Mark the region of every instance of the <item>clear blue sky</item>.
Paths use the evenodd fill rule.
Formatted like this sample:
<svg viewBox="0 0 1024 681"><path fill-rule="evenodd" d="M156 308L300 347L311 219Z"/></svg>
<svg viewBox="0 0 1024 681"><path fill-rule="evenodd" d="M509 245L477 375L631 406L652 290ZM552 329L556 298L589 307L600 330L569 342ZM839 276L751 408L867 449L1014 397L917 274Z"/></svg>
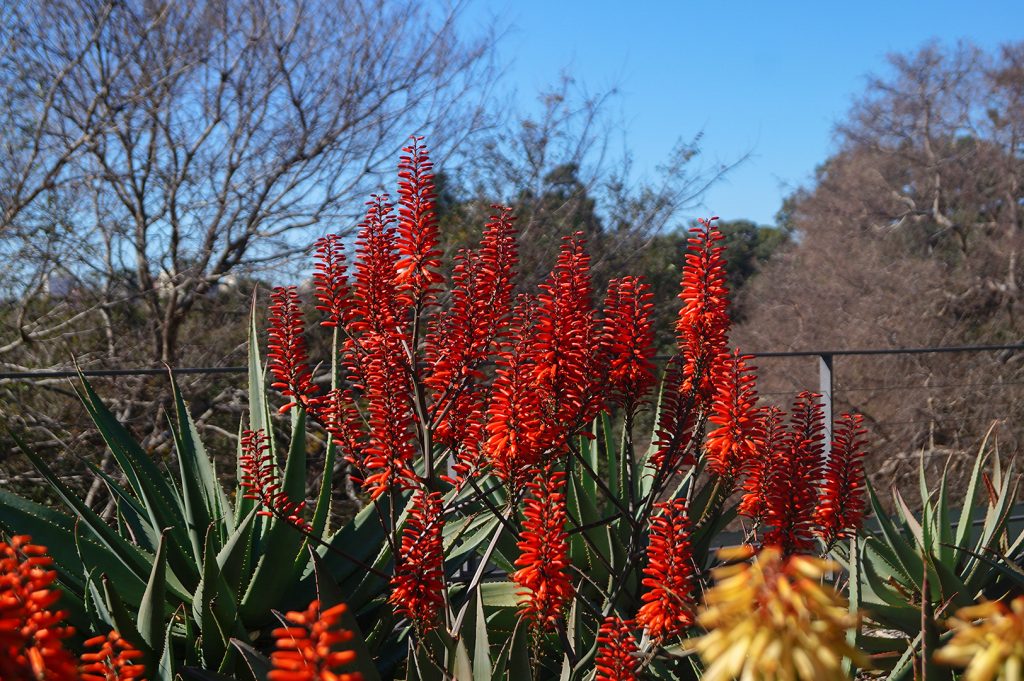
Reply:
<svg viewBox="0 0 1024 681"><path fill-rule="evenodd" d="M1024 0L807 2L595 0L478 0L470 6L469 22L497 16L510 30L500 46L500 56L510 65L507 83L526 101L566 69L593 91L615 85L622 91L615 113L621 116L638 171L652 171L676 141L704 129L703 151L710 160L729 161L749 150L754 156L706 195L706 209L727 218L747 218L770 224L785 194L809 181L814 168L833 150L832 129L864 86L867 73L884 71L886 53L912 51L931 38L951 43L966 38L986 48L1024 38Z"/></svg>

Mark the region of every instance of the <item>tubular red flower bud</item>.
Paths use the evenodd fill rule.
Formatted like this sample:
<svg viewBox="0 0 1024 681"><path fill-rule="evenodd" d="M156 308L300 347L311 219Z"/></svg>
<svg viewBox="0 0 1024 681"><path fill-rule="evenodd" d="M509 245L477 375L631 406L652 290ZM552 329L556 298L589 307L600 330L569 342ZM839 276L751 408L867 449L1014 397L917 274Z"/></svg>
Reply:
<svg viewBox="0 0 1024 681"><path fill-rule="evenodd" d="M414 494L395 567L395 574L391 581L392 591L389 601L395 606L397 612L415 622L420 631L430 631L437 626L441 610L444 606L444 580L442 531L443 525L441 494L437 492L427 493L418 489Z"/></svg>
<svg viewBox="0 0 1024 681"><path fill-rule="evenodd" d="M268 339L268 368L275 380L270 386L279 390L287 397L293 400L279 410L284 413L297 404L307 404L311 396L316 394L318 389L311 381L311 374L308 364L308 355L303 332L302 312L299 308L299 300L294 286L276 287L273 292L270 308Z"/></svg>
<svg viewBox="0 0 1024 681"><path fill-rule="evenodd" d="M709 405L714 393L714 378L726 353L729 325L727 288L723 247L714 245L724 237L714 224L715 218L700 221L700 226L693 229L683 270L681 298L683 302L676 325L679 349L684 359L685 387L694 389L697 409L703 410Z"/></svg>
<svg viewBox="0 0 1024 681"><path fill-rule="evenodd" d="M351 464L357 466L362 464L363 425L355 404L355 395L351 389L336 388L311 403L312 413L330 435L342 456Z"/></svg>
<svg viewBox="0 0 1024 681"><path fill-rule="evenodd" d="M626 277L610 280L605 305L605 313L601 344L603 352L609 364L607 384L608 400L611 405L623 407L626 411L632 413L642 401L655 382L652 359L655 353L653 321L651 317L653 309L653 296L648 285L639 277Z"/></svg>
<svg viewBox="0 0 1024 681"><path fill-rule="evenodd" d="M814 547L815 516L817 501L817 485L822 476L824 417L819 395L805 391L799 394L793 406L785 445L774 463L766 498L766 523L772 528L765 536L765 544L778 546L785 555L808 552Z"/></svg>
<svg viewBox="0 0 1024 681"><path fill-rule="evenodd" d="M862 427L863 417L858 414L843 414L836 425L834 437L828 460L825 466L824 478L819 494L816 516L819 534L827 544L839 539L852 537L861 526L866 505L865 494L865 473L863 463L866 430Z"/></svg>
<svg viewBox="0 0 1024 681"><path fill-rule="evenodd" d="M565 527L567 517L565 496L562 491L565 484L565 473L548 468L541 470L528 486L530 493L524 503L524 518L518 546L521 553L515 564L518 570L511 575L512 579L520 588L520 612L542 630L555 630L563 616L564 608L574 595L574 589L569 574L570 567L568 536Z"/></svg>
<svg viewBox="0 0 1024 681"><path fill-rule="evenodd" d="M354 267L352 288L353 300L352 320L349 325L351 335L358 337L367 332L374 332L377 339L400 333L400 326L404 322L402 308L397 295L397 268L395 222L393 208L386 195L375 195L367 204L368 208L357 237L357 254ZM373 340L359 338L362 344Z"/></svg>
<svg viewBox="0 0 1024 681"><path fill-rule="evenodd" d="M434 205L436 195L431 164L426 147L422 143L423 138L413 136L409 146L404 147L399 166L399 218L397 247L399 255L396 281L403 296L422 305L429 304L435 292L434 288L444 279L437 271L440 266L440 252L437 248L438 242L438 225Z"/></svg>
<svg viewBox="0 0 1024 681"><path fill-rule="evenodd" d="M31 537L20 535L11 538L10 542L0 542L0 679L35 681L71 681L79 679L74 658L63 646L63 641L75 632L71 627L64 625L66 613L52 608L60 597L59 591L52 587L58 575L51 569L52 561L44 547L31 544Z"/></svg>
<svg viewBox="0 0 1024 681"><path fill-rule="evenodd" d="M717 427L709 433L705 447L709 471L735 482L749 468L764 438L756 405L757 401L755 368L747 366L746 361L753 357L742 355L737 351L724 361L716 385L715 397L709 422Z"/></svg>
<svg viewBox="0 0 1024 681"><path fill-rule="evenodd" d="M300 530L308 531L309 527L302 515L306 505L304 500L296 502L291 500L281 486L281 477L272 456L267 435L260 429L255 431L247 430L243 432L241 440L241 452L239 460L241 475L240 486L246 491L243 498L257 501L261 508L257 515L282 518Z"/></svg>
<svg viewBox="0 0 1024 681"><path fill-rule="evenodd" d="M692 624L695 601L693 596L694 584L694 569L689 534L689 524L685 499L677 499L670 502L655 504L659 513L652 517L647 555L647 562L642 583L648 589L642 596L644 604L637 614L637 623L646 628L651 638L658 640L682 634L685 629Z"/></svg>
<svg viewBox="0 0 1024 681"><path fill-rule="evenodd" d="M319 601L314 600L305 611L288 612L285 616L286 625L272 630L276 643L276 649L271 655L272 670L267 673L267 681L362 681L361 673L340 671L353 663L356 656L346 645L354 636L353 632L340 626L341 617L347 608L342 603L321 612Z"/></svg>
<svg viewBox="0 0 1024 681"><path fill-rule="evenodd" d="M318 303L316 307L325 316L320 326L333 327L347 324L350 320L352 312L350 295L342 246L341 236L337 234L329 234L317 240L316 244L314 272L313 279L315 297Z"/></svg>
<svg viewBox="0 0 1024 681"><path fill-rule="evenodd" d="M631 621L609 616L602 621L598 636L598 650L595 663L596 669L595 681L637 681L640 667L639 649L635 638L630 630L635 624Z"/></svg>
<svg viewBox="0 0 1024 681"><path fill-rule="evenodd" d="M144 653L133 646L116 631L112 631L105 635L98 636L85 641L85 648L99 649L94 652L82 653L80 670L82 681L123 681L129 679L136 679L143 681L146 670L143 663Z"/></svg>

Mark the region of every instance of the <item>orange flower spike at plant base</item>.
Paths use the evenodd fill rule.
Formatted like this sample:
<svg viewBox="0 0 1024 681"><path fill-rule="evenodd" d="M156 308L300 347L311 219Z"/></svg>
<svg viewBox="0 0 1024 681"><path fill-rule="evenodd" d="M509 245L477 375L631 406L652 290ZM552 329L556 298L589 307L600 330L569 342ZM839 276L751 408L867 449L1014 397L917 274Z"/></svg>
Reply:
<svg viewBox="0 0 1024 681"><path fill-rule="evenodd" d="M709 632L692 643L705 663L702 681L732 681L737 678L749 681L846 681L849 677L843 666L843 658L850 658L859 667L868 667L868 659L847 642L849 630L857 625L859 617L849 612L849 605L832 587L822 583L824 576L835 572L839 567L829 561L807 556L784 557L777 547L765 547L752 563L742 562L713 570L715 585L707 594L697 622ZM719 556L726 560L748 559L753 549L745 547L720 551Z"/></svg>
<svg viewBox="0 0 1024 681"><path fill-rule="evenodd" d="M609 282L605 306L604 323L602 333L602 349L609 363L607 386L608 400L611 405L620 406L632 413L655 383L653 357L655 353L653 321L651 317L653 309L653 296L648 285L639 277L623 277Z"/></svg>
<svg viewBox="0 0 1024 681"><path fill-rule="evenodd" d="M1019 596L1009 603L990 601L960 609L947 623L954 636L933 655L936 662L966 669L962 678L967 681L1019 680L1024 672L1024 596Z"/></svg>
<svg viewBox="0 0 1024 681"><path fill-rule="evenodd" d="M694 569L689 534L689 524L685 499L677 499L670 502L655 504L659 513L652 517L649 543L647 553L647 562L642 583L648 590L641 596L644 603L637 614L637 624L646 628L651 638L657 640L682 634L692 623L695 604L693 599L694 585Z"/></svg>
<svg viewBox="0 0 1024 681"><path fill-rule="evenodd" d="M599 645L595 662L596 670L595 681L637 681L640 664L639 651L636 640L630 630L634 623L629 620L622 620L616 617L606 617L600 627L598 638Z"/></svg>
<svg viewBox="0 0 1024 681"><path fill-rule="evenodd" d="M243 432L241 440L241 451L239 462L242 477L239 485L246 491L243 498L257 501L261 507L257 514L269 517L278 516L301 530L308 530L309 526L301 515L305 507L305 501L292 501L282 489L280 477L272 456L266 433L262 429L255 431L247 430Z"/></svg>
<svg viewBox="0 0 1024 681"><path fill-rule="evenodd" d="M145 653L135 648L115 630L104 636L98 636L85 641L85 648L98 648L97 652L88 652L81 654L81 681L121 681L129 679L144 681L146 670L141 661Z"/></svg>
<svg viewBox="0 0 1024 681"><path fill-rule="evenodd" d="M412 302L417 302L422 306L432 302L436 287L444 280L439 272L441 252L437 248L439 240L438 225L434 204L436 196L431 163L422 137L413 136L410 144L404 148L399 165L399 218L397 238L398 257L396 282L403 294Z"/></svg>
<svg viewBox="0 0 1024 681"><path fill-rule="evenodd" d="M355 652L338 648L353 638L353 632L340 627L340 618L347 608L343 603L320 612L319 602L314 600L304 612L288 612L284 618L287 626L274 629L272 633L276 641L276 649L271 655L272 670L267 673L267 681L363 681L360 673L338 671L351 663L355 660Z"/></svg>
<svg viewBox="0 0 1024 681"><path fill-rule="evenodd" d="M863 463L866 430L862 427L863 419L861 415L843 414L835 426L835 433L819 495L816 517L819 534L828 545L838 539L850 538L860 528L866 506L865 491L865 473Z"/></svg>
<svg viewBox="0 0 1024 681"><path fill-rule="evenodd" d="M725 248L714 245L724 238L714 223L716 217L700 221L700 226L692 229L682 277L680 298L683 302L676 325L679 349L684 359L684 372L686 385L694 390L697 407L703 409L709 405L715 390L714 380L726 352L730 322L728 311L728 290L726 286L725 262L722 254Z"/></svg>
<svg viewBox="0 0 1024 681"><path fill-rule="evenodd" d="M52 609L61 593L53 587L57 574L51 569L52 561L44 547L31 544L30 536L19 535L11 538L10 542L0 542L0 679L24 681L71 681L79 678L74 658L63 646L63 640L73 634L73 629L63 624L66 614L62 611Z"/></svg>
<svg viewBox="0 0 1024 681"><path fill-rule="evenodd" d="M402 537L400 551L391 583L392 593L389 599L398 613L412 620L422 632L429 631L437 626L440 612L444 605L443 526L441 494L437 492L427 493L418 489L413 498L408 518Z"/></svg>
<svg viewBox="0 0 1024 681"><path fill-rule="evenodd" d="M570 565L568 535L565 528L567 516L564 492L565 476L563 472L546 469L538 472L536 477L528 486L530 495L524 503L524 518L518 546L521 553L514 566L519 569L510 577L521 589L521 613L542 630L555 630L563 616L563 610L575 593L569 574Z"/></svg>
<svg viewBox="0 0 1024 681"><path fill-rule="evenodd" d="M765 497L765 521L772 529L765 536L765 544L777 545L786 554L809 552L814 548L814 536L816 529L817 486L822 476L824 443L823 439L824 421L820 395L806 391L799 394L794 404L785 443L775 461Z"/></svg>
<svg viewBox="0 0 1024 681"><path fill-rule="evenodd" d="M734 482L738 480L756 457L758 449L763 445L762 423L758 413L754 368L746 365L751 356L744 356L737 350L722 363L709 422L717 427L709 433L705 447L709 471Z"/></svg>
<svg viewBox="0 0 1024 681"><path fill-rule="evenodd" d="M268 338L268 368L274 379L271 387L280 390L283 395L293 399L282 407L279 412L283 413L300 403L307 404L311 396L315 395L319 389L311 381L311 373L308 363L308 354L304 337L302 315L295 286L274 288L271 298Z"/></svg>

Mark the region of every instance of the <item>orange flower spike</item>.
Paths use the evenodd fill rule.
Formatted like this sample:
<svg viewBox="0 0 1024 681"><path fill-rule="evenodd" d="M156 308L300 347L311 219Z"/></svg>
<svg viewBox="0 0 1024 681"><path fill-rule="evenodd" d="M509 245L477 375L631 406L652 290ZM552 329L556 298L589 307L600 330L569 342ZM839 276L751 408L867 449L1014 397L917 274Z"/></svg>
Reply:
<svg viewBox="0 0 1024 681"><path fill-rule="evenodd" d="M643 572L645 576L641 583L649 589L641 596L644 603L636 616L637 624L646 628L651 638L657 640L679 635L693 623L694 597L694 571L689 534L689 524L685 499L678 499L655 505L659 512L651 521L650 539L647 552L648 563Z"/></svg>
<svg viewBox="0 0 1024 681"><path fill-rule="evenodd" d="M723 362L720 375L716 383L716 393L709 422L717 427L709 433L705 448L709 470L716 475L726 478L734 482L750 467L764 438L756 405L757 401L755 368L745 364L752 357L743 355L737 350Z"/></svg>
<svg viewBox="0 0 1024 681"><path fill-rule="evenodd" d="M342 237L337 234L330 234L317 240L315 253L313 282L314 286L314 294L317 302L316 309L324 314L321 326L332 328L348 324L352 314L350 294L345 265L345 258L342 252Z"/></svg>
<svg viewBox="0 0 1024 681"><path fill-rule="evenodd" d="M565 473L548 469L540 471L529 485L530 495L524 503L524 518L518 546L521 552L514 565L519 569L510 577L520 587L521 613L542 630L554 631L563 616L563 610L575 593L569 574L570 567L568 536L565 527L567 516L565 495L562 491L565 484Z"/></svg>
<svg viewBox="0 0 1024 681"><path fill-rule="evenodd" d="M759 418L759 427L762 437L747 470L747 475L743 485L743 493L738 512L759 522L763 520L766 513L767 496L773 485L773 477L779 470L778 463L784 458L780 451L785 445L786 434L783 422L784 413L775 406L767 408Z"/></svg>
<svg viewBox="0 0 1024 681"><path fill-rule="evenodd" d="M639 277L623 277L609 282L605 306L605 317L602 335L602 348L609 365L607 388L610 404L624 407L628 413L634 411L655 382L652 359L655 353L653 321L651 317L653 309L651 288Z"/></svg>
<svg viewBox="0 0 1024 681"><path fill-rule="evenodd" d="M275 287L271 297L268 337L268 368L274 379L270 387L280 390L283 395L293 399L278 410L283 413L300 403L307 404L310 398L318 392L317 386L311 382L311 371L308 365L308 353L303 333L304 329L296 287Z"/></svg>
<svg viewBox="0 0 1024 681"><path fill-rule="evenodd" d="M44 547L31 544L31 537L20 535L11 538L10 543L0 542L0 679L14 679L32 681L70 681L79 679L74 658L63 646L63 640L73 634L73 629L63 624L66 613L51 609L61 595L53 586L57 576L55 571L51 570L52 562Z"/></svg>
<svg viewBox="0 0 1024 681"><path fill-rule="evenodd" d="M347 608L343 603L321 612L318 601L314 600L305 611L288 612L284 618L287 625L274 629L272 634L276 640L276 649L271 655L272 670L267 674L268 681L362 681L361 673L341 672L339 668L351 664L355 659L355 653L350 650L337 650L354 637L350 630L340 628L340 618Z"/></svg>
<svg viewBox="0 0 1024 681"><path fill-rule="evenodd" d="M262 508L257 514L268 517L278 516L283 518L298 529L305 531L310 529L302 514L306 506L305 501L292 501L282 489L280 477L276 466L273 461L267 436L263 429L253 431L247 430L243 432L241 440L241 454L239 460L241 475L240 485L245 491L243 498L257 501Z"/></svg>
<svg viewBox="0 0 1024 681"><path fill-rule="evenodd" d="M714 223L717 217L699 221L700 225L692 230L683 270L681 298L683 302L676 325L679 349L684 359L684 370L687 386L695 392L697 408L706 408L715 394L714 379L726 351L729 326L728 303L723 247L714 245L724 238Z"/></svg>
<svg viewBox="0 0 1024 681"><path fill-rule="evenodd" d="M396 281L404 297L423 306L433 302L436 286L444 280L439 272L441 252L437 248L439 240L437 219L434 202L436 195L432 165L422 137L413 136L408 146L404 147L399 166L399 219L397 235L397 248L399 256Z"/></svg>
<svg viewBox="0 0 1024 681"><path fill-rule="evenodd" d="M599 646L595 662L596 670L595 681L637 681L640 663L639 649L635 638L630 630L634 623L630 620L622 620L616 617L606 617L600 627L598 638Z"/></svg>
<svg viewBox="0 0 1024 681"><path fill-rule="evenodd" d="M81 654L80 662L81 681L123 681L129 679L145 680L145 667L141 662L145 653L135 648L116 631L112 631L106 635L97 636L85 641L85 648L100 648L95 652L88 652Z"/></svg>
<svg viewBox="0 0 1024 681"><path fill-rule="evenodd" d="M398 613L412 620L422 632L436 628L441 610L444 606L443 526L441 493L437 492L427 493L418 489L413 498L408 520L402 536L400 551L391 583L392 593L389 599Z"/></svg>
<svg viewBox="0 0 1024 681"><path fill-rule="evenodd" d="M863 419L861 415L843 414L837 424L819 495L816 517L818 534L828 543L853 536L860 527L866 506L865 491L865 473L863 463L866 430L862 427Z"/></svg>

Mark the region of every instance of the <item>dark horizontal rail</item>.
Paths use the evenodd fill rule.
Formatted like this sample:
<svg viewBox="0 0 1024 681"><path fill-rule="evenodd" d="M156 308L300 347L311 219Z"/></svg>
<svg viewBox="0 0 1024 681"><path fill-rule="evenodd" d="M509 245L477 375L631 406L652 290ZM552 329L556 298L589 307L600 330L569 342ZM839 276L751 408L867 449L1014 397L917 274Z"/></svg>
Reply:
<svg viewBox="0 0 1024 681"><path fill-rule="evenodd" d="M1024 343L995 345L970 345L934 347L822 350L777 351L753 352L745 353L758 358L778 358L801 357L886 355L979 352L1015 350L1024 351ZM103 369L81 370L82 374L87 377L103 377L161 375L168 373L168 368L139 368L137 369ZM0 380L60 378L68 378L77 376L79 372L72 370L41 370L33 371L0 372ZM243 373L247 371L246 366L233 366L229 367L190 367L169 369L176 374L218 374ZM669 359L671 355L658 355L654 359L664 361Z"/></svg>

